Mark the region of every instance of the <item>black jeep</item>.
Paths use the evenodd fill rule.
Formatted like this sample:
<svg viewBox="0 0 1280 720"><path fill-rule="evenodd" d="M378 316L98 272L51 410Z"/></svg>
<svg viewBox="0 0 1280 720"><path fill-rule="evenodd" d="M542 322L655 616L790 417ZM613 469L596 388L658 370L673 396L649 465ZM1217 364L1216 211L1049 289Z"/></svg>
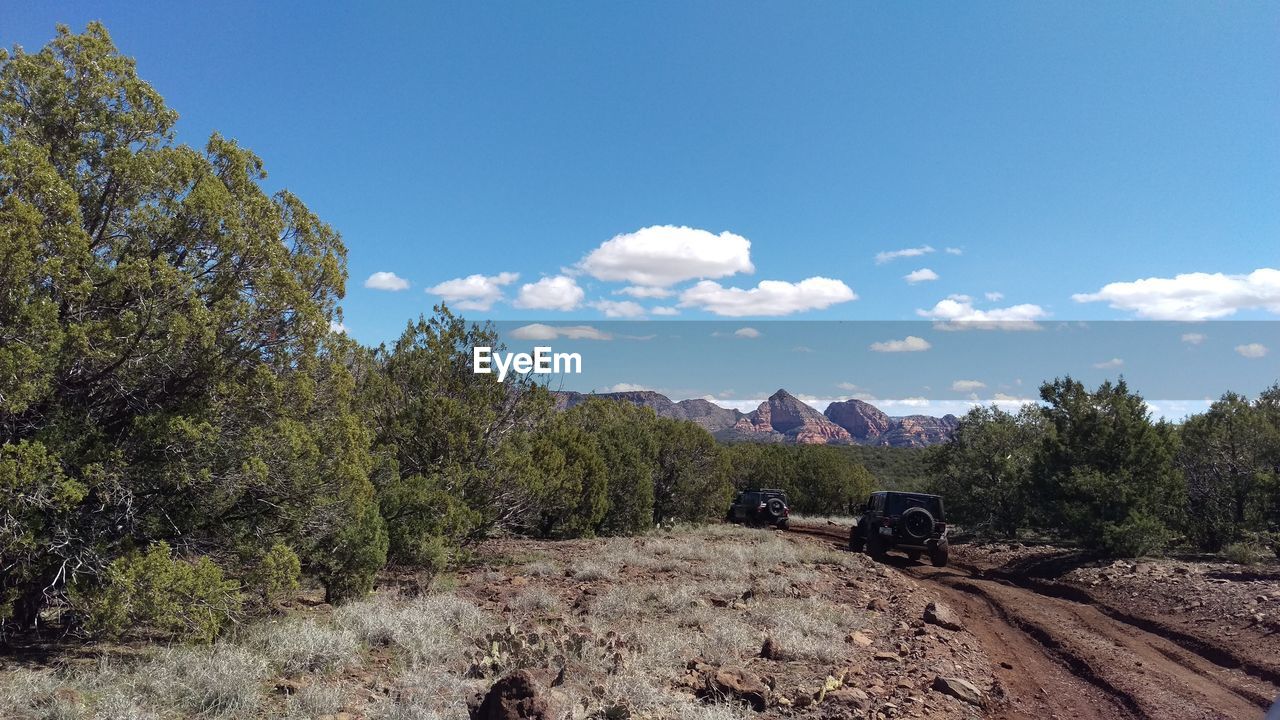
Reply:
<svg viewBox="0 0 1280 720"><path fill-rule="evenodd" d="M902 549L914 561L927 552L933 565L941 567L947 565L949 549L942 499L935 495L916 493L883 491L872 493L850 531L849 548L854 551L865 551L874 558L881 558L888 549Z"/></svg>
<svg viewBox="0 0 1280 720"><path fill-rule="evenodd" d="M755 525L774 525L780 529L787 530L789 523L789 506L786 494L782 490L770 489L743 490L737 494L726 515L726 521Z"/></svg>

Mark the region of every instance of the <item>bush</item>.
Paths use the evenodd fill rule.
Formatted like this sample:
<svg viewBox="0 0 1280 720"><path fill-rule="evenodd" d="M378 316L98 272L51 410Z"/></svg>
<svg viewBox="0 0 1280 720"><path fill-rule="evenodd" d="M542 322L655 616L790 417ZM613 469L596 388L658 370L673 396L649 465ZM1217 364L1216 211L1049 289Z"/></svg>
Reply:
<svg viewBox="0 0 1280 720"><path fill-rule="evenodd" d="M1238 542L1227 545L1222 552L1224 558L1233 563L1243 565L1254 565L1265 559L1267 554L1264 548L1255 544L1247 542Z"/></svg>
<svg viewBox="0 0 1280 720"><path fill-rule="evenodd" d="M1104 525L1102 529L1101 542L1101 549L1109 555L1116 557L1138 557L1155 553L1165 546L1170 537L1169 531L1160 520L1144 513L1134 513L1122 523Z"/></svg>
<svg viewBox="0 0 1280 720"><path fill-rule="evenodd" d="M262 604L268 607L274 606L287 599L290 595L298 590L301 565L297 554L288 546L282 543L277 543L266 552L246 577L246 587L254 593Z"/></svg>
<svg viewBox="0 0 1280 720"><path fill-rule="evenodd" d="M167 543L161 542L152 545L145 553L130 554L111 563L107 569L103 586L82 596L87 629L92 633L116 636L128 629L147 628L204 642L211 642L227 622L241 615L243 598L235 581L225 579L221 568L205 556L192 561L172 557Z"/></svg>

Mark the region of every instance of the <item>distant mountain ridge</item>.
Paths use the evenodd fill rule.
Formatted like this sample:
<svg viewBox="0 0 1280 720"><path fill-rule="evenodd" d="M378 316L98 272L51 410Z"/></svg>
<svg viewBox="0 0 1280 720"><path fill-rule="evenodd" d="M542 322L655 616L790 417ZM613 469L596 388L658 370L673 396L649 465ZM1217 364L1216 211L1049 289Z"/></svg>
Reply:
<svg viewBox="0 0 1280 720"><path fill-rule="evenodd" d="M719 406L705 399L692 399L675 402L655 391L633 391L589 394L567 391L553 392L558 409L568 409L592 397L629 402L638 406L651 408L660 417L695 422L723 441L799 444L852 444L901 447L925 447L947 441L960 421L950 413L940 418L926 415L891 417L869 403L856 399L831 403L824 412L820 412L784 390L780 389L749 413Z"/></svg>

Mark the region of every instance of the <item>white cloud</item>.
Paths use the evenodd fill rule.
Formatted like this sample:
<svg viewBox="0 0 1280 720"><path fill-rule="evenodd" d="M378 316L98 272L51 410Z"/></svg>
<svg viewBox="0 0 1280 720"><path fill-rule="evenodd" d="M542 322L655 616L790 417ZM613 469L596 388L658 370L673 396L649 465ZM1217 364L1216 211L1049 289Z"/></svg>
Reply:
<svg viewBox="0 0 1280 720"><path fill-rule="evenodd" d="M515 282L519 276L516 272L503 272L496 275L490 276L475 274L466 277L448 280L426 289L427 293L441 296L448 302L461 309L487 311L492 305L503 297L502 287Z"/></svg>
<svg viewBox="0 0 1280 720"><path fill-rule="evenodd" d="M652 391L650 387L643 385L623 382L604 388L602 392L612 393L623 392L629 392Z"/></svg>
<svg viewBox="0 0 1280 720"><path fill-rule="evenodd" d="M952 390L958 392L971 392L986 388L986 384L980 381L974 380L955 380L951 386Z"/></svg>
<svg viewBox="0 0 1280 720"><path fill-rule="evenodd" d="M962 295L954 295L938 302L931 310L918 309L916 314L940 322L939 329L1004 329L1011 330L1040 329L1035 320L1045 317L1047 313L1038 305L1024 304L988 310L981 310L974 307L970 297Z"/></svg>
<svg viewBox="0 0 1280 720"><path fill-rule="evenodd" d="M838 303L856 300L858 296L842 281L821 277L812 277L796 283L768 280L762 281L753 289L727 288L714 281L702 281L684 291L681 295L679 306L700 308L718 315L734 317L749 316L774 316L825 308Z"/></svg>
<svg viewBox="0 0 1280 720"><path fill-rule="evenodd" d="M650 311L653 315L660 316L674 316L679 314L680 312L678 308L667 306L654 306Z"/></svg>
<svg viewBox="0 0 1280 720"><path fill-rule="evenodd" d="M1199 345L1203 343L1207 336L1201 333L1186 333L1181 336L1182 342L1193 345Z"/></svg>
<svg viewBox="0 0 1280 720"><path fill-rule="evenodd" d="M567 311L572 310L579 306L586 295L573 278L560 275L541 279L536 282L523 285L514 304L517 308Z"/></svg>
<svg viewBox="0 0 1280 720"><path fill-rule="evenodd" d="M952 255L962 255L964 251L960 248L952 247L946 247L945 250L946 253Z"/></svg>
<svg viewBox="0 0 1280 720"><path fill-rule="evenodd" d="M922 338L915 336L908 336L901 340L892 340L872 343L869 348L876 352L918 352L925 351L931 348L931 344Z"/></svg>
<svg viewBox="0 0 1280 720"><path fill-rule="evenodd" d="M626 318L632 318L641 316L645 314L644 307L633 301L611 301L602 299L589 304L594 308L599 310L604 313L606 317L613 318L623 317Z"/></svg>
<svg viewBox="0 0 1280 720"><path fill-rule="evenodd" d="M1092 367L1099 369L1111 369L1120 367L1124 365L1124 359L1116 357L1105 361L1094 363Z"/></svg>
<svg viewBox="0 0 1280 720"><path fill-rule="evenodd" d="M935 252L933 247L926 245L920 247L908 248L891 251L883 251L876 254L875 259L876 264L884 264L896 259L906 257L916 257Z"/></svg>
<svg viewBox="0 0 1280 720"><path fill-rule="evenodd" d="M331 320L329 326L330 332L343 334L347 334L348 328L341 322L337 320Z"/></svg>
<svg viewBox="0 0 1280 720"><path fill-rule="evenodd" d="M1260 343L1250 343L1236 346L1235 351L1242 356L1246 358L1255 359L1261 358L1268 354L1269 349Z"/></svg>
<svg viewBox="0 0 1280 720"><path fill-rule="evenodd" d="M686 280L702 278L720 278L739 273L752 273L755 269L750 260L750 241L743 237L726 231L717 235L702 229L666 225L646 227L631 233L617 235L588 254L579 264L579 268L599 280L622 281L645 287L667 287Z"/></svg>
<svg viewBox="0 0 1280 720"><path fill-rule="evenodd" d="M511 332L511 337L515 339L540 341L561 338L580 340L612 340L612 335L590 326L552 326L539 323L535 323L517 328Z"/></svg>
<svg viewBox="0 0 1280 720"><path fill-rule="evenodd" d="M409 288L410 284L407 280L398 276L394 272L386 271L379 271L371 274L364 283L364 287L374 289L388 291L401 291Z"/></svg>
<svg viewBox="0 0 1280 720"><path fill-rule="evenodd" d="M985 297L988 301L997 302L1004 299L1004 294L1000 292L986 292Z"/></svg>
<svg viewBox="0 0 1280 720"><path fill-rule="evenodd" d="M667 298L675 293L669 288L658 287L638 286L629 286L616 291L615 294L622 294L637 298L647 299L654 298Z"/></svg>
<svg viewBox="0 0 1280 720"><path fill-rule="evenodd" d="M905 281L909 284L916 284L922 282L939 280L938 274L929 268L920 268L904 276Z"/></svg>
<svg viewBox="0 0 1280 720"><path fill-rule="evenodd" d="M762 333L754 328L748 327L744 327L733 332L734 336L741 338L753 339L761 337Z"/></svg>
<svg viewBox="0 0 1280 720"><path fill-rule="evenodd" d="M1132 311L1143 317L1159 320L1202 320L1226 317L1240 310L1262 309L1280 314L1280 269L1262 268L1245 275L1200 272L1176 275L1172 278L1150 278L1127 282L1109 283L1095 293L1080 293L1072 296L1076 302L1107 302L1112 308Z"/></svg>

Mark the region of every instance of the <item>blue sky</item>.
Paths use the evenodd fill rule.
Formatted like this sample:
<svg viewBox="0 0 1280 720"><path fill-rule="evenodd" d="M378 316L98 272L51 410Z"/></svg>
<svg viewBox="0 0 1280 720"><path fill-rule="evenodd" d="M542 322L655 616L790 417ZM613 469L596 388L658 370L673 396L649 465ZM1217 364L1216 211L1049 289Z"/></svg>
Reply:
<svg viewBox="0 0 1280 720"><path fill-rule="evenodd" d="M179 140L198 146L216 129L262 155L273 187L289 187L342 233L351 253L344 325L354 338L372 344L393 339L408 321L445 296L468 317L589 323L615 316L689 320L1183 320L1280 318L1280 48L1280 5L1273 3L632 3L511 3L403 4L61 2L0 4L0 44L39 48L55 26L103 19L119 46L180 114ZM1274 364L1280 346L1258 360Z"/></svg>

